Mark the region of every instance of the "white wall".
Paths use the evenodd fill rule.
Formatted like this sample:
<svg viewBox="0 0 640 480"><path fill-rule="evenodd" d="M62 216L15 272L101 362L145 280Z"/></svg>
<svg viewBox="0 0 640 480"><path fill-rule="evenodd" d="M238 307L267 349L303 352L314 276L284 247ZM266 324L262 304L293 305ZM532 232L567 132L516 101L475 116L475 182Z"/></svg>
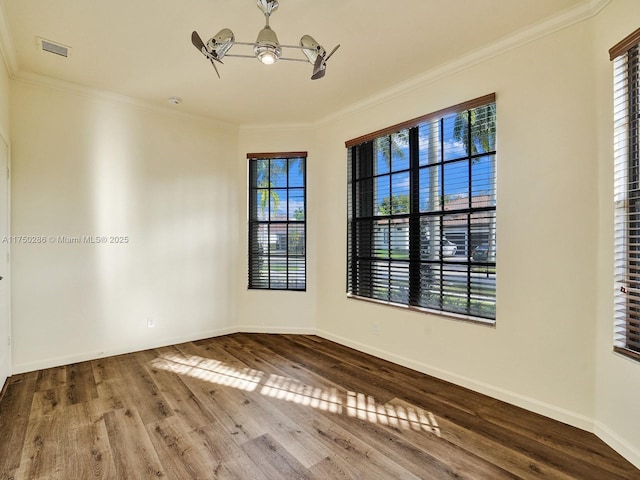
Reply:
<svg viewBox="0 0 640 480"><path fill-rule="evenodd" d="M613 121L612 64L609 60L608 49L637 29L640 16L640 3L636 0L615 0L597 17L594 49L596 72L597 128L598 154L598 207L600 227L598 238L597 262L598 294L597 323L595 353L597 361L596 378L596 433L620 452L640 466L640 413L638 406L640 397L640 364L617 354L612 351L613 280L613 148L612 127Z"/></svg>
<svg viewBox="0 0 640 480"><path fill-rule="evenodd" d="M640 397L640 365L612 354L612 337L611 78L607 49L635 28L640 6L636 0L616 0L594 17L450 73L447 66L410 83L411 87L379 94L375 102L365 103L322 123L311 133L292 129L244 129L240 135L240 158L250 151L310 150L309 226L312 243L309 293L303 297L246 292L240 293L239 324L255 319L252 331L293 330L312 327L309 302L316 296L315 321L319 335L462 385L596 433L640 467L640 415L632 399ZM498 320L494 328L347 299L345 294L346 260L346 140L491 92L496 92L498 115ZM246 184L246 167L237 180ZM246 198L242 196L242 209L246 211ZM374 322L381 333L373 333Z"/></svg>
<svg viewBox="0 0 640 480"><path fill-rule="evenodd" d="M10 89L10 82L9 75L5 66L4 61L0 60L0 137L4 144L9 145L10 141L9 137L10 133L9 117ZM4 315L0 315L0 392L11 371L11 350L6 339L11 335L11 317ZM3 287L7 293L6 302L10 300L9 296L11 277L6 272ZM0 144L3 149L4 145Z"/></svg>
<svg viewBox="0 0 640 480"><path fill-rule="evenodd" d="M5 64L2 59L2 55L0 53L0 130L8 139L10 132L10 110L9 106L10 102L10 77Z"/></svg>
<svg viewBox="0 0 640 480"><path fill-rule="evenodd" d="M583 22L447 76L425 81L421 86L339 118L321 129L323 166L318 188L334 192L319 214L318 240L318 329L324 336L581 427L591 429L594 416L594 349L597 282L596 261L598 230L598 167L595 156L594 93L591 22ZM346 191L346 157L344 141L493 91L497 94L498 136L497 194L498 262L497 322L494 328L347 299L345 295ZM372 324L380 325L380 334L374 334Z"/></svg>
<svg viewBox="0 0 640 480"><path fill-rule="evenodd" d="M238 274L238 327L239 331L282 333L315 333L316 319L316 298L318 286L316 280L316 256L318 211L324 207L324 195L317 187L317 181L324 166L322 160L314 151L312 147L315 142L314 129L305 127L257 128L246 127L240 130L238 151L237 200L241 214L240 236L242 240L237 258ZM247 275L248 269L247 258L248 230L247 221L248 209L247 202L248 162L246 157L247 153L291 152L294 151L307 151L307 292L249 290Z"/></svg>
<svg viewBox="0 0 640 480"><path fill-rule="evenodd" d="M378 99L313 127L235 128L18 81L12 83L13 233L29 235L129 235L131 243L125 246L66 245L22 246L14 249L14 371L19 371L231 331L312 332L595 432L640 467L640 413L633 399L640 397L640 365L612 353L612 264L611 71L607 49L638 26L640 3L635 0L615 0L595 17L451 73L446 68ZM345 140L495 91L498 111L498 308L495 328L346 299L346 161ZM247 286L247 152L308 151L308 291L304 293L248 291ZM152 331L146 328L146 317L154 316L158 325ZM0 121L4 87L0 76ZM372 324L379 324L380 334L373 334Z"/></svg>
<svg viewBox="0 0 640 480"><path fill-rule="evenodd" d="M12 82L11 108L13 155L12 227L14 234L44 236L49 240L43 245L13 245L13 291L14 373L120 352L125 352L228 332L235 323L237 265L233 262L238 246L238 223L241 213L237 208L235 158L237 151L237 129L202 119L135 105L118 98L20 81ZM85 236L127 236L127 244L62 244L52 241L60 236ZM153 317L156 327L147 329L147 317Z"/></svg>

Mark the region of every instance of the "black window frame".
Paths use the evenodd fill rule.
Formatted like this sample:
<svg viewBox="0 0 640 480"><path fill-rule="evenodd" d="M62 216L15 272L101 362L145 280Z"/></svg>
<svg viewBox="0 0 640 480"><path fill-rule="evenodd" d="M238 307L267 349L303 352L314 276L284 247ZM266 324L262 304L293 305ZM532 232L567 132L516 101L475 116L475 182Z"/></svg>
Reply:
<svg viewBox="0 0 640 480"><path fill-rule="evenodd" d="M496 182L496 115L495 94L490 94L345 142L348 150L347 247L347 296L352 298L449 316L486 324L496 324L496 219L497 205ZM421 128L451 118L451 114L466 115L470 121L472 112L480 112L483 107L492 113L492 149L475 153L469 148L464 158L444 158L443 128L439 129L441 158L434 163L421 161ZM393 149L389 150L389 170L377 175L374 152L382 139L391 139L395 134L406 137L410 165L393 170ZM444 174L447 165L463 161L468 162L469 176L468 200L466 205L446 200ZM490 202L481 205L475 199L471 185L473 164L479 157L491 159L492 172ZM450 242L446 239L446 227L451 225L454 218L466 218L466 233L463 258L446 258L445 250ZM420 179L426 168L439 169L440 207L425 208L425 199L420 190ZM394 175L401 179L405 171L409 173L408 202L394 210L393 187ZM480 219L487 222L487 258L472 254L472 236L478 237ZM389 206L386 213L381 213L379 194L376 185L386 185L383 176L389 176ZM491 291L482 298L477 292L482 291L477 278L481 269L492 284L484 291ZM393 230L409 232L396 233L396 245L408 243L408 256L394 250ZM467 146L471 145L471 129L475 127L469 121L467 125ZM458 281L466 283L462 294L451 285ZM428 235L432 240L426 241L425 226L438 233ZM440 251L432 254L429 244ZM463 280L450 278L458 275L464 276ZM430 225L434 222L439 224L436 230Z"/></svg>
<svg viewBox="0 0 640 480"><path fill-rule="evenodd" d="M306 225L307 211L307 152L278 152L276 153L248 153L248 289L255 290L306 291L307 283L306 241L307 233ZM278 194L286 193L285 216L272 215L274 204L272 200L274 193L280 202ZM272 181L272 165L280 164L286 161L287 168L279 173L280 177L284 175L285 185L274 185ZM300 161L301 168L297 175L302 178L302 184L291 185L291 177L290 168L293 161ZM302 215L290 211L292 194L295 199L302 200ZM268 170L265 177L259 179L258 167L266 164ZM260 195L267 191L267 201L260 206Z"/></svg>

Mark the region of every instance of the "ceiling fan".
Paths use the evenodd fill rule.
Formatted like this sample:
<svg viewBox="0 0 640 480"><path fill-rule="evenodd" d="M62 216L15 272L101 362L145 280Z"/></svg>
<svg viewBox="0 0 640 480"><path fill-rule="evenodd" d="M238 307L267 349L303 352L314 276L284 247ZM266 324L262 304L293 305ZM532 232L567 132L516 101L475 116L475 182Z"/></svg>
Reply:
<svg viewBox="0 0 640 480"><path fill-rule="evenodd" d="M283 45L279 43L276 33L270 28L269 19L272 13L276 11L279 5L277 0L257 0L257 5L265 16L266 24L259 33L255 42L237 42L233 33L230 29L224 28L208 40L205 44L197 32L193 31L191 37L192 44L211 62L219 78L221 77L215 62L222 64L223 57L257 58L264 64L270 65L279 60L307 62L313 64L312 80L322 78L326 72L326 63L340 46L339 44L329 53L309 35L303 35L298 45ZM233 45L241 45L253 47L253 55L229 53ZM282 57L283 49L290 49L301 50L306 58Z"/></svg>

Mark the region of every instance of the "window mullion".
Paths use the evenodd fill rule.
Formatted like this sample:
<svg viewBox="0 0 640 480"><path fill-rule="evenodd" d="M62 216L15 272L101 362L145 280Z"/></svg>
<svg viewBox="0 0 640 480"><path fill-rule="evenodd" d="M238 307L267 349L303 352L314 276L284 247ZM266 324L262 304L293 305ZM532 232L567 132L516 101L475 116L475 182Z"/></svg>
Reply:
<svg viewBox="0 0 640 480"><path fill-rule="evenodd" d="M289 164L290 160L287 158L286 163L285 181L286 187L286 206L285 210L286 214L285 231L285 253L286 251L285 260L285 280L286 288L289 289L289 260L290 256L289 247L289 221L290 217L289 206L290 193L289 176Z"/></svg>
<svg viewBox="0 0 640 480"><path fill-rule="evenodd" d="M271 271L271 235L272 217L271 206L272 192L271 188L272 184L271 177L271 162L274 161L270 159L267 162L268 181L267 186L268 190L267 201L268 222L267 229L268 234L267 239L267 252L268 276L267 274L268 280L267 284L269 289L271 289L271 282L272 278Z"/></svg>
<svg viewBox="0 0 640 480"><path fill-rule="evenodd" d="M439 186L440 202L439 204L441 213L438 220L439 228L438 233L439 237L439 251L438 259L439 270L438 268L440 290L439 288L439 306L440 310L444 310L444 275L443 252L442 248L443 244L442 237L443 221L445 202L445 154L444 147L445 143L444 132L444 118L439 119L439 144L440 170L439 174L440 178Z"/></svg>
<svg viewBox="0 0 640 480"><path fill-rule="evenodd" d="M366 240L367 246L366 250L369 258L365 262L360 261L361 269L360 268L359 289L363 288L365 296L369 297L373 296L373 276L372 259L375 246L373 213L374 193L373 164L373 142L368 142L363 145L359 152L359 160L360 188L361 198L358 199L360 203L360 216L368 218L366 227L369 231L368 239L364 240L362 230L358 239L358 249L361 253L364 250L362 245ZM362 229L364 225L360 223Z"/></svg>
<svg viewBox="0 0 640 480"><path fill-rule="evenodd" d="M472 124L471 109L467 113L466 131L468 148L467 154L469 155L468 164L468 208L471 210L473 206L472 200L473 190L472 179L473 171L472 167L473 159L473 144L471 122ZM466 269L467 291L467 311L471 311L471 265L470 261L467 261ZM467 233L471 239L471 226L472 214L467 214Z"/></svg>
<svg viewBox="0 0 640 480"><path fill-rule="evenodd" d="M421 273L422 269L421 260L421 239L420 216L420 176L419 153L419 130L417 126L409 130L409 155L410 171L409 194L409 265L409 290L408 301L410 305L419 305L419 299L422 294L421 289L422 284L421 279Z"/></svg>

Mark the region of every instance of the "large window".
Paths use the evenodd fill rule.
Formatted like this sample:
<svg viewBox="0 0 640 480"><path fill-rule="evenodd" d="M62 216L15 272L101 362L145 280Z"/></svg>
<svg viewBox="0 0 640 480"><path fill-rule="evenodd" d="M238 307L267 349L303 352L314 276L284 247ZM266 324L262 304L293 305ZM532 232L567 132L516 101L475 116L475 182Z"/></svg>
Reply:
<svg viewBox="0 0 640 480"><path fill-rule="evenodd" d="M291 152L293 153L248 154L249 171L249 265L248 286L252 289L268 289L305 291L306 287L306 152Z"/></svg>
<svg viewBox="0 0 640 480"><path fill-rule="evenodd" d="M496 117L495 98L493 94L347 142L348 152L348 270L347 289L350 296L432 311L444 312L466 318L493 323L496 315Z"/></svg>
<svg viewBox="0 0 640 480"><path fill-rule="evenodd" d="M640 149L640 29L609 50L610 56L614 63L614 125L615 187L615 275L616 287L614 321L615 321L614 346L615 350L640 361Z"/></svg>

